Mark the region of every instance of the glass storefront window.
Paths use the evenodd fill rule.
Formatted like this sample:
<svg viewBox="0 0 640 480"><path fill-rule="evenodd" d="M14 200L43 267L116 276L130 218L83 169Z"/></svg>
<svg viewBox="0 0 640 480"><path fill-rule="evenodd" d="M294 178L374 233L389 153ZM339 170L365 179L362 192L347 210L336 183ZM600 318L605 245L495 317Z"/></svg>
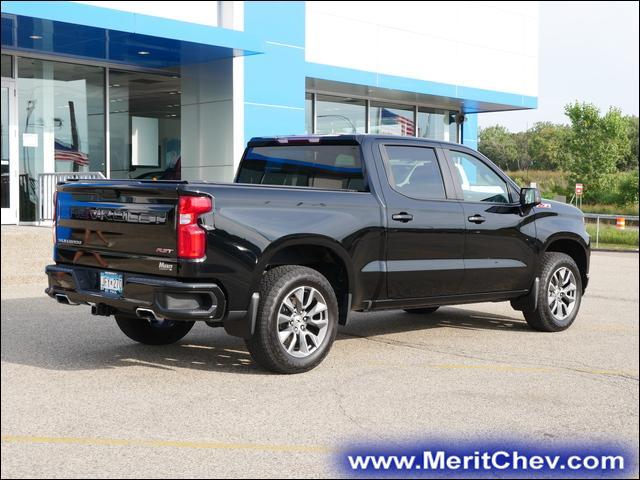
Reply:
<svg viewBox="0 0 640 480"><path fill-rule="evenodd" d="M414 110L410 106L379 103L372 102L370 106L370 132L375 134L415 136Z"/></svg>
<svg viewBox="0 0 640 480"><path fill-rule="evenodd" d="M305 133L310 134L314 133L313 130L313 94L309 93L306 93L305 98Z"/></svg>
<svg viewBox="0 0 640 480"><path fill-rule="evenodd" d="M13 76L13 72L12 57L9 55L2 54L1 57L1 77L8 77L12 78Z"/></svg>
<svg viewBox="0 0 640 480"><path fill-rule="evenodd" d="M417 121L418 129L417 136L419 137L437 140L441 140L453 142L457 142L457 125L455 120L456 112L420 107L418 110L418 116Z"/></svg>
<svg viewBox="0 0 640 480"><path fill-rule="evenodd" d="M316 95L316 133L321 134L343 134L366 133L366 101L358 99L345 98L322 95Z"/></svg>
<svg viewBox="0 0 640 480"><path fill-rule="evenodd" d="M2 86L1 91L1 121L0 130L1 134L0 141L1 159L0 157L1 175L0 195L1 201L1 208L10 208L10 173L9 136L9 89Z"/></svg>
<svg viewBox="0 0 640 480"><path fill-rule="evenodd" d="M18 58L18 109L20 148L19 160L20 221L36 221L36 207L38 203L38 175L47 172L106 172L104 98L104 68L27 58Z"/></svg>
<svg viewBox="0 0 640 480"><path fill-rule="evenodd" d="M135 72L109 70L110 132L110 178L131 178L177 180L181 178L181 81L179 76L174 74L163 75Z"/></svg>

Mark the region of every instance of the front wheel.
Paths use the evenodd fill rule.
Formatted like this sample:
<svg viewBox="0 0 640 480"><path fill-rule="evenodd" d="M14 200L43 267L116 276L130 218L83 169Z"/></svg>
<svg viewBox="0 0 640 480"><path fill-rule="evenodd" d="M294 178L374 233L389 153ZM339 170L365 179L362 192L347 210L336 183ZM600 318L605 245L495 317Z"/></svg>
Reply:
<svg viewBox="0 0 640 480"><path fill-rule="evenodd" d="M131 339L137 342L150 345L163 345L172 344L180 340L190 331L195 322L184 321L162 320L149 320L131 316L121 315L119 314L115 316L116 323L124 334Z"/></svg>
<svg viewBox="0 0 640 480"><path fill-rule="evenodd" d="M328 354L337 332L338 306L335 294L331 285L325 277L315 270L301 266L280 266L268 271L262 279L260 290L260 300L257 313L255 331L253 336L245 341L248 349L255 361L264 368L280 373L288 374L305 372L317 366Z"/></svg>
<svg viewBox="0 0 640 480"><path fill-rule="evenodd" d="M554 252L547 252L543 256L540 268L540 283L536 309L522 311L528 324L536 330L548 332L555 332L567 329L574 321L578 313L581 302L582 292L582 281L579 269L573 259L564 253Z"/></svg>

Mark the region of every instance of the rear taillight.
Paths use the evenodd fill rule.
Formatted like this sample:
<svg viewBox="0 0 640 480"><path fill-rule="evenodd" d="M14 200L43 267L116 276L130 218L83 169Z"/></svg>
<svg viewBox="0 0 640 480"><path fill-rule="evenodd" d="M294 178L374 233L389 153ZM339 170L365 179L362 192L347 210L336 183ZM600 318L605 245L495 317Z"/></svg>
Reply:
<svg viewBox="0 0 640 480"><path fill-rule="evenodd" d="M179 258L192 259L197 259L205 256L206 244L206 233L204 229L198 225L198 217L202 214L212 211L212 198L205 196L179 196L177 227L177 250Z"/></svg>

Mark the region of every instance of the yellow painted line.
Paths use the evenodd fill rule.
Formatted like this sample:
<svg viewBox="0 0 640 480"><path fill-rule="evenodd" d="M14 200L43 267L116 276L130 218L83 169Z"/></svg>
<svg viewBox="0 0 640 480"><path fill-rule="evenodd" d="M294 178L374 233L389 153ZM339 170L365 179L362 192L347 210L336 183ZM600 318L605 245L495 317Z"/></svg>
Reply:
<svg viewBox="0 0 640 480"><path fill-rule="evenodd" d="M430 365L434 368L451 369L483 369L503 371L515 371L538 372L550 372L558 369L547 367L524 367L496 364L438 364L436 365Z"/></svg>
<svg viewBox="0 0 640 480"><path fill-rule="evenodd" d="M126 446L149 447L166 447L196 449L233 450L241 450L285 452L331 453L332 449L326 447L298 445L256 444L230 443L185 441L163 440L125 439L69 437L55 437L8 435L3 435L0 440L5 443L44 444L64 444L94 446Z"/></svg>
<svg viewBox="0 0 640 480"><path fill-rule="evenodd" d="M413 368L418 367L440 369L481 370L522 372L539 373L566 373L568 370L576 373L581 373L599 375L610 375L634 377L638 377L639 371L624 371L602 370L575 368L576 369L561 367L537 367L517 366L501 364L432 364L426 363L424 364L408 364L396 365L396 367L403 368ZM392 366L387 362L370 361L367 364L372 367L381 366L388 368Z"/></svg>
<svg viewBox="0 0 640 480"><path fill-rule="evenodd" d="M599 370L593 369L554 367L533 367L515 366L496 364L440 364L438 365L430 365L435 368L454 369L484 369L504 371L545 372L543 373L558 371L562 372L569 370L576 373L581 373L601 375L612 375L637 377L639 372L625 371Z"/></svg>

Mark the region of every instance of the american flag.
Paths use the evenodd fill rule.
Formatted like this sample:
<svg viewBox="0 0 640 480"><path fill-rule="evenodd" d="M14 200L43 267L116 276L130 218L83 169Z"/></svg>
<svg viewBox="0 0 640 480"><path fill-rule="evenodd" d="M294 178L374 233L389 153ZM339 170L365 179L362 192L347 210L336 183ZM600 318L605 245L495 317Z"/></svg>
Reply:
<svg viewBox="0 0 640 480"><path fill-rule="evenodd" d="M55 147L54 156L56 161L66 161L73 162L74 165L80 166L84 166L89 165L89 160L88 155L73 149L71 145L65 143L57 140L55 142Z"/></svg>
<svg viewBox="0 0 640 480"><path fill-rule="evenodd" d="M383 108L381 112L381 123L388 125L399 125L401 130L401 135L408 136L415 136L415 125L413 121L401 115L394 113L390 110Z"/></svg>

